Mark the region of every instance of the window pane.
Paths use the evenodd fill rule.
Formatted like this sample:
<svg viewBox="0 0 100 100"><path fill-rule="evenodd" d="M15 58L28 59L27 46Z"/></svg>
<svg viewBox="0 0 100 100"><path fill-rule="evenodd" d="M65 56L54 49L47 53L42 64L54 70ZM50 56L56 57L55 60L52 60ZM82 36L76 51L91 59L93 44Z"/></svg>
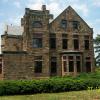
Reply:
<svg viewBox="0 0 100 100"><path fill-rule="evenodd" d="M91 72L91 62L87 62L86 60L86 72Z"/></svg>
<svg viewBox="0 0 100 100"><path fill-rule="evenodd" d="M57 57L51 57L51 73L56 73L57 69Z"/></svg>
<svg viewBox="0 0 100 100"><path fill-rule="evenodd" d="M63 60L66 60L68 58L65 56L63 56Z"/></svg>
<svg viewBox="0 0 100 100"><path fill-rule="evenodd" d="M74 72L74 62L73 61L69 61L69 72Z"/></svg>
<svg viewBox="0 0 100 100"><path fill-rule="evenodd" d="M67 39L63 39L62 42L63 49L67 49L67 42L68 40Z"/></svg>
<svg viewBox="0 0 100 100"><path fill-rule="evenodd" d="M56 38L50 38L50 47L51 49L55 49L56 47Z"/></svg>
<svg viewBox="0 0 100 100"><path fill-rule="evenodd" d="M73 56L69 56L68 58L69 60L73 60Z"/></svg>
<svg viewBox="0 0 100 100"><path fill-rule="evenodd" d="M85 40L85 50L89 50L89 40Z"/></svg>
<svg viewBox="0 0 100 100"><path fill-rule="evenodd" d="M79 22L77 21L73 21L73 28L74 30L79 28L78 27Z"/></svg>
<svg viewBox="0 0 100 100"><path fill-rule="evenodd" d="M42 48L42 38L33 38L33 47L36 48Z"/></svg>
<svg viewBox="0 0 100 100"><path fill-rule="evenodd" d="M61 26L62 28L66 28L67 26L67 20L61 20Z"/></svg>
<svg viewBox="0 0 100 100"><path fill-rule="evenodd" d="M51 73L56 73L57 71L57 66L56 62L51 62Z"/></svg>
<svg viewBox="0 0 100 100"><path fill-rule="evenodd" d="M67 61L63 61L64 72L67 72Z"/></svg>
<svg viewBox="0 0 100 100"><path fill-rule="evenodd" d="M40 21L33 21L32 26L35 28L42 28L42 22Z"/></svg>
<svg viewBox="0 0 100 100"><path fill-rule="evenodd" d="M80 61L76 61L77 71L77 72L81 72L81 66Z"/></svg>
<svg viewBox="0 0 100 100"><path fill-rule="evenodd" d="M80 60L80 56L76 56L76 60Z"/></svg>
<svg viewBox="0 0 100 100"><path fill-rule="evenodd" d="M64 39L68 38L68 34L64 34L63 32L62 37L62 38L66 38Z"/></svg>
<svg viewBox="0 0 100 100"><path fill-rule="evenodd" d="M35 73L42 73L42 61L35 61L35 68L34 71L35 69Z"/></svg>
<svg viewBox="0 0 100 100"><path fill-rule="evenodd" d="M74 39L74 49L79 49L79 40L78 39Z"/></svg>

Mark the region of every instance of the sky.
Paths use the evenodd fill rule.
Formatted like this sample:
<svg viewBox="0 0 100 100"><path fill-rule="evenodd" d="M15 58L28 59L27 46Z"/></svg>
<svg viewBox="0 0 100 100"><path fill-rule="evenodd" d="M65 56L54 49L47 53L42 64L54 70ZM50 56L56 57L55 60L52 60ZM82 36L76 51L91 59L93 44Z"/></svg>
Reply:
<svg viewBox="0 0 100 100"><path fill-rule="evenodd" d="M9 24L16 25L20 26L20 20L22 16L23 16L25 12L25 8L36 9L41 9L42 4L43 5L46 5L48 10L50 10L50 13L53 14L54 14L54 18L56 17L65 9L70 5L73 9L74 8L77 13L87 22L90 27L94 29L94 36L95 38L97 34L100 34L100 0L0 0L0 34L3 34L4 30L4 28L5 24Z"/></svg>

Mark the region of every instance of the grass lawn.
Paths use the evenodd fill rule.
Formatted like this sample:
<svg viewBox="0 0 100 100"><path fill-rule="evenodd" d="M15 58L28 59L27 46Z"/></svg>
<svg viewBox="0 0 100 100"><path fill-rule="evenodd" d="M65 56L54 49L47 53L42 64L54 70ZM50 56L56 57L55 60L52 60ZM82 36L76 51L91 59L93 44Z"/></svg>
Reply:
<svg viewBox="0 0 100 100"><path fill-rule="evenodd" d="M1 95L0 100L100 100L100 89L98 90L94 90L80 91L67 92L61 93L51 93L41 94L27 95L13 96L2 96Z"/></svg>

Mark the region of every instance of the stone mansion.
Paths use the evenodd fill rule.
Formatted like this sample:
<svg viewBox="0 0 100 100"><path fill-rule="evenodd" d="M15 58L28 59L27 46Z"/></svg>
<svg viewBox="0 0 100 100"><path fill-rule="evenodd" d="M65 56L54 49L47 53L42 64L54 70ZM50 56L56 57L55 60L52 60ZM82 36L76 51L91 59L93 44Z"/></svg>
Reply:
<svg viewBox="0 0 100 100"><path fill-rule="evenodd" d="M67 7L61 14L54 19L52 14L50 14L50 11L46 9L46 5L42 5L42 9L40 10L32 10L28 8L25 8L25 13L23 17L22 19L21 17L21 24L20 28L16 29L17 33L23 28L21 34L15 34L15 31L13 31L13 34L11 34L10 30L12 26L8 26L3 35L1 35L1 52L2 52L0 56L0 79L3 80L12 80L27 79L48 78L52 76L57 76L74 75L74 76L82 72L93 72L95 68L94 65L94 59L93 38L93 29L89 27L87 23L83 20L71 6ZM49 20L52 19L52 21ZM14 30L13 28L11 29Z"/></svg>

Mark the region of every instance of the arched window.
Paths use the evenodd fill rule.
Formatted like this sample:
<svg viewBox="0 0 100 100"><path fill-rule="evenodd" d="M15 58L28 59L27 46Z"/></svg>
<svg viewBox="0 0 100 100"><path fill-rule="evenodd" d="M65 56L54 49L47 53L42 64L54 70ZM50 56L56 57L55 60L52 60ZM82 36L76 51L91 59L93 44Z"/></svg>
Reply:
<svg viewBox="0 0 100 100"><path fill-rule="evenodd" d="M33 21L32 26L35 28L42 28L42 22L40 21Z"/></svg>

